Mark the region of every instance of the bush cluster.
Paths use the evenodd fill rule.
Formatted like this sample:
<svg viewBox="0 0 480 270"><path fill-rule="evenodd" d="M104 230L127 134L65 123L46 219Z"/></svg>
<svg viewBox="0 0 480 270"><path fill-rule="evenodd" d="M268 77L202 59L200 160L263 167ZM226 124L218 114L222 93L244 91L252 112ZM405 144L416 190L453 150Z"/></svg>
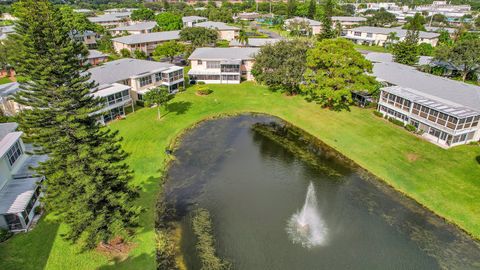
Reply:
<svg viewBox="0 0 480 270"><path fill-rule="evenodd" d="M388 120L389 121L394 124L399 126L404 127L404 123L401 121L393 117L389 117Z"/></svg>
<svg viewBox="0 0 480 270"><path fill-rule="evenodd" d="M406 124L408 125L405 125L405 129L409 131L410 132L414 132L416 131L416 127L410 124Z"/></svg>
<svg viewBox="0 0 480 270"><path fill-rule="evenodd" d="M382 117L383 119L383 114L381 112L374 110L373 113L375 116Z"/></svg>
<svg viewBox="0 0 480 270"><path fill-rule="evenodd" d="M7 240L12 234L10 231L4 229L0 229L0 243Z"/></svg>
<svg viewBox="0 0 480 270"><path fill-rule="evenodd" d="M196 86L196 93L199 95L208 95L212 93L214 91L209 88L209 87L204 84L200 84Z"/></svg>

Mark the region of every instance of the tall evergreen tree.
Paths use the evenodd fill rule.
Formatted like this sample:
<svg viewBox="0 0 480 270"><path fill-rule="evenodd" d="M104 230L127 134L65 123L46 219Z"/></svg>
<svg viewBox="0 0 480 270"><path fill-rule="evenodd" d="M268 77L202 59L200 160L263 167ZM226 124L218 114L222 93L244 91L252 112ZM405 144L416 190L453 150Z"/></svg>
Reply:
<svg viewBox="0 0 480 270"><path fill-rule="evenodd" d="M325 4L324 2L323 7L324 13L321 21L322 23L322 30L318 37L319 40L335 38L336 36L335 30L333 27L333 23L331 17L333 16L334 8L335 3L331 0L325 0Z"/></svg>
<svg viewBox="0 0 480 270"><path fill-rule="evenodd" d="M291 17L295 16L296 8L297 8L297 4L296 0L288 0L287 3L287 18L291 18Z"/></svg>
<svg viewBox="0 0 480 270"><path fill-rule="evenodd" d="M407 34L404 41L399 42L393 45L392 53L394 61L403 64L410 65L414 65L418 63L419 59L418 44L419 36L419 32L417 31L408 30Z"/></svg>
<svg viewBox="0 0 480 270"><path fill-rule="evenodd" d="M317 0L310 0L309 4L308 13L308 18L313 19L314 19L314 18L316 14L316 8Z"/></svg>
<svg viewBox="0 0 480 270"><path fill-rule="evenodd" d="M101 241L108 242L113 236L128 236L128 229L136 225L138 220L139 209L133 205L133 200L138 197L138 190L131 186L132 173L125 161L127 154L121 149L120 140L116 133L98 124L96 113L105 101L90 95L94 85L82 64L85 60L88 52L84 45L70 38L70 28L63 22L60 11L47 0L20 0L15 7L19 20L16 26L16 33L12 36L18 45L14 63L22 89L16 97L17 102L30 108L20 114L20 127L32 142L42 150L35 150L40 154L48 154L49 159L38 166L37 171L46 176L44 201L47 209L57 215L69 227L64 237L74 242L79 241L86 247L91 248Z"/></svg>

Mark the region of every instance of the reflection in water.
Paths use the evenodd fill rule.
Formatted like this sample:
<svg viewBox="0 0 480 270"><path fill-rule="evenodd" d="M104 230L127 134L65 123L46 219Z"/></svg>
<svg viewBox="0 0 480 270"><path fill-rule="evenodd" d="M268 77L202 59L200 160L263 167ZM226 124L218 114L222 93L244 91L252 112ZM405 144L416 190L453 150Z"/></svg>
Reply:
<svg viewBox="0 0 480 270"><path fill-rule="evenodd" d="M307 192L306 199L301 211L294 214L293 215L288 222L287 231L294 243L300 244L304 247L309 248L326 244L327 236L327 228L321 216L317 206L317 202L315 190L312 182L310 182Z"/></svg>
<svg viewBox="0 0 480 270"><path fill-rule="evenodd" d="M480 248L478 243L460 231L409 199L401 195L330 148L301 131L273 117L244 115L236 117L205 122L186 134L175 154L176 159L169 170L165 188L167 205L173 205L183 230L182 246L189 269L199 269L194 247L196 241L191 232L191 211L201 207L210 211L219 255L232 260L236 269L473 269L480 269ZM285 234L285 222L290 219L304 226L290 226L299 235L309 236L297 243L315 246L308 239L316 239L315 243L322 243L321 248L304 249L301 245L292 244L292 234ZM316 207L317 219L311 214L304 214ZM303 208L292 217L303 203ZM313 227L317 229L313 238Z"/></svg>

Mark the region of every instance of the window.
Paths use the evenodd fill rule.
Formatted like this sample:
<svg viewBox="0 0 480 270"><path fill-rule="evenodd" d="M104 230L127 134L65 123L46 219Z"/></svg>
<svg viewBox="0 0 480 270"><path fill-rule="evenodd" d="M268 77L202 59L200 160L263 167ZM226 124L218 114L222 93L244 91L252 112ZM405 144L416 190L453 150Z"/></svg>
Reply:
<svg viewBox="0 0 480 270"><path fill-rule="evenodd" d="M367 33L367 38L372 38L373 36L373 34L371 33Z"/></svg>
<svg viewBox="0 0 480 270"><path fill-rule="evenodd" d="M197 64L200 65L202 65L202 60L197 60Z"/></svg>
<svg viewBox="0 0 480 270"><path fill-rule="evenodd" d="M155 76L155 81L157 82L162 81L162 73L156 73Z"/></svg>
<svg viewBox="0 0 480 270"><path fill-rule="evenodd" d="M220 61L207 61L206 66L207 64L207 69L219 69L220 67Z"/></svg>
<svg viewBox="0 0 480 270"><path fill-rule="evenodd" d="M361 32L354 32L354 36L361 36Z"/></svg>
<svg viewBox="0 0 480 270"><path fill-rule="evenodd" d="M12 165L16 162L23 152L23 149L21 148L20 141L18 141L8 150L7 154L7 158L10 166L14 166Z"/></svg>
<svg viewBox="0 0 480 270"><path fill-rule="evenodd" d="M140 85L140 87L143 87L147 85L152 84L152 77L150 76L147 76L143 77L139 79Z"/></svg>

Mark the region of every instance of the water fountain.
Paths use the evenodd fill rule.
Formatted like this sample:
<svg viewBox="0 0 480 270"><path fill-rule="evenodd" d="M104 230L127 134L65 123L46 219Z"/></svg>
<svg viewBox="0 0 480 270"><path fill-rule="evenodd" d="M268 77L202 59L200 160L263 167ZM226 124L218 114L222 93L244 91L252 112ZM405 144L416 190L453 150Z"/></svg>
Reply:
<svg viewBox="0 0 480 270"><path fill-rule="evenodd" d="M317 202L315 190L312 182L310 182L307 192L305 202L301 210L293 215L288 222L287 231L290 237L295 244L300 244L304 247L309 248L326 244L327 237L327 228L321 216L317 206Z"/></svg>

